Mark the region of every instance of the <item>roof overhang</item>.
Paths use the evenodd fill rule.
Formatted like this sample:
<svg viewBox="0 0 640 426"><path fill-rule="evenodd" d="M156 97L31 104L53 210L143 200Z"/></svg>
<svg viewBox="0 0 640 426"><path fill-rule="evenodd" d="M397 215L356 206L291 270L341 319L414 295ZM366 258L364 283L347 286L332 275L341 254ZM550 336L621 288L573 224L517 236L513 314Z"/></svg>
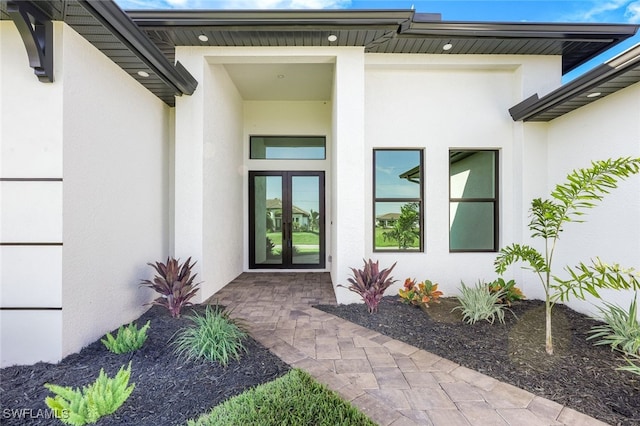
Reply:
<svg viewBox="0 0 640 426"><path fill-rule="evenodd" d="M640 81L640 43L628 50L541 98L536 94L509 109L511 115L514 121L533 121L546 122L572 111Z"/></svg>

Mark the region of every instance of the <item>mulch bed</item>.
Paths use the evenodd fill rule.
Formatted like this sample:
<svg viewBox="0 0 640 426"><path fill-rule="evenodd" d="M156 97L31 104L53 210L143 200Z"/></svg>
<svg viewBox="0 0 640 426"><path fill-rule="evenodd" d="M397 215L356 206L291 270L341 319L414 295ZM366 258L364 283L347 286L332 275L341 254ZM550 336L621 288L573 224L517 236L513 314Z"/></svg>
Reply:
<svg viewBox="0 0 640 426"><path fill-rule="evenodd" d="M640 377L629 372L615 370L626 362L607 346L594 346L593 341L587 341L588 331L597 322L560 304L554 307L552 325L554 340L554 356L547 355L544 348L544 302L523 300L510 308L514 315L506 312L504 325L497 322L492 325L485 321L470 325L463 323L460 311L450 312L457 303L456 298L444 298L440 304L431 304L426 313L417 307L403 304L397 296L385 296L377 313L369 314L365 305L321 305L317 308L460 364L548 399L555 401L613 425L640 425Z"/></svg>
<svg viewBox="0 0 640 426"><path fill-rule="evenodd" d="M153 306L136 321L139 327L152 320L147 340L141 349L129 354L116 355L109 352L99 340L82 349L79 353L70 355L57 364L42 363L26 366L12 366L0 370L0 422L4 425L41 425L62 424L58 421L44 418L48 408L44 402L45 396L54 396L42 385L49 383L74 387L82 387L94 381L103 367L109 377L113 377L122 366L132 363L131 383L135 383L135 389L129 398L113 415L101 418L96 425L169 425L184 424L188 419L195 418L227 399L259 384L267 382L284 375L290 367L250 337L244 341L247 351L239 361L231 361L225 368L211 362L187 362L175 357L173 348L168 342L179 328L193 323L185 317L195 310L202 314L204 306L185 308L181 319L172 318L164 307ZM8 410L32 410L23 413L22 418L13 417Z"/></svg>

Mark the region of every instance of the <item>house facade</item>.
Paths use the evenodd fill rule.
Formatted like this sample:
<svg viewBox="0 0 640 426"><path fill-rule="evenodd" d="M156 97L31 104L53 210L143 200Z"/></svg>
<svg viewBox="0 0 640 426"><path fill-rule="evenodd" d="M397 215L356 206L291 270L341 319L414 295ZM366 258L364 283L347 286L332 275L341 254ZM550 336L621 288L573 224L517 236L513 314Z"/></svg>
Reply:
<svg viewBox="0 0 640 426"><path fill-rule="evenodd" d="M447 296L456 295L460 284L496 279L492 264L500 247L513 242L529 243L528 211L531 198L544 196L574 168L589 166L591 160L640 155L640 91L637 47L621 61L562 87L561 75L637 32L637 26L596 24L508 24L444 22L436 15L402 11L123 12L112 2L58 1L45 10L39 2L3 3L0 25L1 273L2 365L58 360L139 316L155 295L137 283L153 273L146 263L172 256L196 259L201 286L197 302L208 298L242 272L305 270L330 273L339 303L357 302L357 296L337 284L345 284L351 269L370 257L386 267L396 262L394 292L406 277L436 281ZM568 225L558 248L557 265L571 264L597 256L632 267L640 268L640 179L626 181L589 214L587 223ZM515 267L507 272L531 299L544 294L534 276ZM392 226L399 232L384 236L377 225L384 216L397 217ZM607 301L628 305L632 292L604 293ZM584 312L595 312L594 304L571 301L569 305ZM276 257L269 250L268 237L281 249ZM280 226L270 227L268 218L279 215ZM275 198L281 201L280 212L269 207ZM586 98L597 88L603 95Z"/></svg>

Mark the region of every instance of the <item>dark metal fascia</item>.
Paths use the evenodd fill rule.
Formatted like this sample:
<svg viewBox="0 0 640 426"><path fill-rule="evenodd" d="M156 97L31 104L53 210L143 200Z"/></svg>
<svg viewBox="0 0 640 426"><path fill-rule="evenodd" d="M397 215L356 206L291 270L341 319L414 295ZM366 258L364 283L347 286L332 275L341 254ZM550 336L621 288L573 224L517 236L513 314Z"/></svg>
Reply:
<svg viewBox="0 0 640 426"><path fill-rule="evenodd" d="M49 83L54 81L54 65L53 61L54 53L53 48L54 44L53 39L53 21L31 2L25 1L16 2L12 1L7 3L7 12L16 26L25 46L27 53L30 67L34 69L34 73L40 82Z"/></svg>
<svg viewBox="0 0 640 426"><path fill-rule="evenodd" d="M95 0L77 0L80 4L108 29L170 87L174 90L175 94L179 96L183 94L190 95L195 91L198 83L188 71L178 62L173 66L154 43L150 41L144 33L113 1Z"/></svg>
<svg viewBox="0 0 640 426"><path fill-rule="evenodd" d="M634 35L638 31L639 25L623 24L595 24L591 23L579 24L531 23L500 23L458 22L454 21L442 22L414 22L400 34L404 36L444 36L505 38L526 39L552 39L597 42L609 42L621 38L625 39Z"/></svg>
<svg viewBox="0 0 640 426"><path fill-rule="evenodd" d="M536 93L508 110L514 121L527 121L538 115L594 88L622 74L631 69L640 65L640 43L632 48L614 58L606 63L599 66L541 98L540 99Z"/></svg>
<svg viewBox="0 0 640 426"><path fill-rule="evenodd" d="M182 10L178 11L158 10L137 11L126 12L138 26L146 28L191 27L218 27L231 26L240 27L244 26L251 27L287 26L298 27L337 26L398 25L408 20L412 20L415 12L411 10L366 10L336 11L318 10L304 11L290 10L268 11L196 11Z"/></svg>

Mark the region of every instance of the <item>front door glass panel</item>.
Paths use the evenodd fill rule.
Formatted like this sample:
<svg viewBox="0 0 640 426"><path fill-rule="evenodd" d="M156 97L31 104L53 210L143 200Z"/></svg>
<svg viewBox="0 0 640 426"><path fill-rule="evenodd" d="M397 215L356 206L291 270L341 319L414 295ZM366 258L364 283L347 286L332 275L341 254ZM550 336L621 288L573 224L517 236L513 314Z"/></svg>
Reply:
<svg viewBox="0 0 640 426"><path fill-rule="evenodd" d="M305 268L325 268L324 205L324 172L281 172L267 171L261 172L253 171L249 173L250 187L250 207L249 216L250 220L249 263L251 269L268 268L298 269Z"/></svg>

